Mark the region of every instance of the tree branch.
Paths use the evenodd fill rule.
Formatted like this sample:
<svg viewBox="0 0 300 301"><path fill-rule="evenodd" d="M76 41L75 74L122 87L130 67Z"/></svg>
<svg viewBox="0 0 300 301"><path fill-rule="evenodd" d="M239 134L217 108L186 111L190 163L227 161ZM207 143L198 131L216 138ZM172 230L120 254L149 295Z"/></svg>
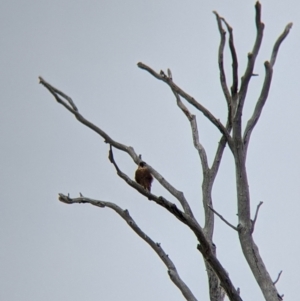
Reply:
<svg viewBox="0 0 300 301"><path fill-rule="evenodd" d="M258 215L258 214L260 207L263 203L264 202L260 202L257 206L255 215L254 219L252 223L252 228L251 233L253 233L255 225Z"/></svg>
<svg viewBox="0 0 300 301"><path fill-rule="evenodd" d="M147 190L143 188L144 187L129 178L126 174L122 172L116 163L114 159L112 148L110 145L109 155L109 159L110 161L114 166L117 172L118 176L120 176L125 182L136 190L140 193L148 198L148 200L154 201L154 202L168 210L171 213L182 222L186 223L186 219L183 215L183 212L179 209L177 208L176 204L172 203L163 197L162 196L158 197Z"/></svg>
<svg viewBox="0 0 300 301"><path fill-rule="evenodd" d="M289 33L289 32L293 25L293 23L288 23L290 24L287 24L283 32L278 38L274 45L271 56L270 63L272 67L275 65L277 54L279 50L279 48L284 39L286 38Z"/></svg>
<svg viewBox="0 0 300 301"><path fill-rule="evenodd" d="M53 95L57 102L64 106L64 107L74 115L77 120L86 126L94 131L103 138L105 143L108 143L118 149L127 153L133 160L136 164L140 164L140 159L136 152L134 151L133 147L127 146L116 141L111 138L108 134L98 127L83 117L79 112L77 108L73 102L71 98L48 83L41 77L39 77L40 83L41 84L46 87L49 92ZM150 169L151 173L163 187L173 195L181 204L185 213L194 216L187 201L183 193L174 187L157 171L152 167L149 164L148 167ZM65 100L60 97L61 95Z"/></svg>
<svg viewBox="0 0 300 301"><path fill-rule="evenodd" d="M275 286L277 282L278 282L283 271L281 270L278 275L276 279L273 283Z"/></svg>
<svg viewBox="0 0 300 301"><path fill-rule="evenodd" d="M176 205L168 201L162 197L157 197L147 191L141 186L133 181L126 175L116 168L120 176L131 186L147 197L168 210L171 213L178 219L188 226L194 233L200 243L198 247L204 258L210 265L220 280L221 284L226 292L226 293L231 301L241 301L241 299L226 272L226 271L212 252L210 244L207 240L198 222L189 213L185 213L178 209ZM69 100L65 101L59 97L59 95L65 98L62 93L58 95L57 89L53 87L40 78L40 83L44 85L60 104L61 104L73 114L77 120L93 130L106 140L105 142L129 154L138 165L140 159L132 147L128 147L113 140L102 130L87 120L79 113L76 107L72 106ZM148 166L151 172L164 187L169 190L171 185L162 178L162 176L152 168ZM225 128L224 134L228 136L226 140L231 139ZM185 197L179 193L180 201ZM173 188L170 192L176 197L179 195L174 194ZM217 123L221 124L218 120Z"/></svg>
<svg viewBox="0 0 300 301"><path fill-rule="evenodd" d="M208 165L206 152L204 148L201 144L199 140L198 127L197 128L196 116L191 114L187 107L183 103L179 95L172 88L172 91L175 95L178 107L180 108L190 122L191 127L194 145L198 151L202 167L203 178L202 187L203 204L205 212L205 225L203 231L207 240L212 244L212 237L214 226L214 216L209 209L208 211L206 206L212 205L211 194L211 189L214 179L212 172L215 176L218 169L211 171ZM220 281L216 274L206 260L204 259L205 264L209 283L209 289L210 297L211 301L220 301L224 300L225 293L224 289L220 285ZM222 153L221 148L224 149L227 141L223 135L222 145L219 145L216 156L221 160ZM170 69L168 69L168 76L171 81L172 79L172 74ZM214 253L215 257L216 255L215 251Z"/></svg>
<svg viewBox="0 0 300 301"><path fill-rule="evenodd" d="M112 148L111 144L110 146L109 155L109 159L112 164L113 164L116 170L118 175L129 185L145 196L150 200L154 201L155 202L159 205L165 208L174 215L174 211L175 211L177 215L176 216L180 221L181 219L182 212L178 209L176 205L168 201L164 198L160 196L161 197L158 197L151 193L147 190L145 189L139 184L132 180L124 173L120 170L114 159ZM191 213L186 213L190 216L193 217L193 215L188 203L187 201L185 205L184 203L184 207L187 207L189 212ZM151 167L147 165L148 168Z"/></svg>
<svg viewBox="0 0 300 301"><path fill-rule="evenodd" d="M108 143L112 145L116 148L129 154L133 161L138 164L140 160L138 156L132 147L129 147L114 140L105 132L95 125L83 117L79 112L77 108L69 96L61 92L48 83L41 77L39 77L40 83L41 84L47 88L52 95L53 95L57 102L61 104L73 114L77 120L86 126L94 131L98 134L103 138L105 143ZM61 95L61 96L67 100L67 104L64 99L60 98L57 94Z"/></svg>
<svg viewBox="0 0 300 301"><path fill-rule="evenodd" d="M230 223L221 215L215 210L210 206L208 206L210 210L214 212L218 217L230 227L236 231L238 231L237 227L234 226Z"/></svg>
<svg viewBox="0 0 300 301"><path fill-rule="evenodd" d="M204 258L210 265L220 280L225 291L231 301L243 301L237 293L226 271L221 264L212 251L211 246L209 242L206 238L200 226L194 217L190 216L178 209L176 205L170 202L163 197L162 196L158 197L146 190L140 185L133 181L125 174L121 171L114 160L113 156L112 149L110 149L109 158L116 169L118 175L126 181L127 183L149 199L153 201L167 210L179 220L190 228L193 232L197 238L200 243L198 249L202 254Z"/></svg>
<svg viewBox="0 0 300 301"><path fill-rule="evenodd" d="M264 25L261 21L261 6L259 2L256 2L255 8L256 14L256 23L257 33L256 38L252 52L248 54L248 64L244 75L242 78L241 85L239 93L239 99L236 114L235 112L236 126L239 128L236 128L237 132L238 135L241 136L241 119L245 98L246 96L249 83L252 76L256 58L260 48L263 36Z"/></svg>
<svg viewBox="0 0 300 301"><path fill-rule="evenodd" d="M282 34L278 38L274 45L271 56L270 62L266 61L265 66L266 71L264 83L253 113L251 117L247 123L244 133L243 140L245 148L245 152L247 150L250 139L251 134L261 115L262 111L267 99L271 84L273 71L273 67L275 64L278 51L280 46L283 41L287 36L289 32L292 27L292 23L289 23L285 28Z"/></svg>
<svg viewBox="0 0 300 301"><path fill-rule="evenodd" d="M92 199L83 197L75 198L71 198L62 194L59 194L59 200L64 203L68 204L81 203L88 203L95 206L102 208L108 207L113 210L117 213L124 219L134 232L148 244L156 253L165 265L168 270L169 277L182 293L186 300L191 301L197 301L197 300L189 288L185 283L180 277L174 264L172 261L162 248L160 244L153 241L136 223L130 215L128 209L124 210L114 203L97 200Z"/></svg>
<svg viewBox="0 0 300 301"><path fill-rule="evenodd" d="M223 154L224 150L226 146L227 140L225 136L223 135L220 140L218 146L211 168L211 177L213 182L215 178L219 168ZM227 121L226 130L230 133L232 129L232 125L230 121Z"/></svg>
<svg viewBox="0 0 300 301"><path fill-rule="evenodd" d="M233 31L231 27L224 18L219 16L218 12L214 12L217 18L219 30L221 35L221 42L222 40L222 36L224 31L221 24L222 20L225 24L229 33L229 46L232 59L232 74L233 80L231 88L231 104L229 112L228 117L226 128L228 133L230 133L232 128L232 114L235 110L237 98L238 76L238 62L235 48L234 43L233 35ZM216 176L227 141L226 137L223 135L219 143L211 169L211 179L212 184ZM223 65L219 72L224 72ZM221 56L223 60L223 52ZM219 55L219 63L220 61L220 53ZM226 99L229 98L225 95ZM220 52L221 43L219 50ZM224 36L225 38L225 33ZM226 87L227 89L227 84Z"/></svg>
<svg viewBox="0 0 300 301"><path fill-rule="evenodd" d="M189 121L191 126L193 140L194 146L197 149L202 165L203 172L205 172L209 169L208 165L206 152L199 140L199 136L197 124L196 116L190 113L188 109L183 103L181 100L179 95L173 90L172 90L176 98L177 104L178 106L182 111L185 115Z"/></svg>
<svg viewBox="0 0 300 301"><path fill-rule="evenodd" d="M54 87L45 81L42 77L38 77L39 81L39 83L45 86L56 99L58 103L59 103L66 107L69 111L73 113L78 111L78 110L71 98L64 93ZM65 100L62 99L57 96L57 94L63 97Z"/></svg>
<svg viewBox="0 0 300 301"><path fill-rule="evenodd" d="M171 80L168 78L162 70L159 74L152 69L148 66L140 62L136 65L140 68L147 71L156 78L164 82L173 90L204 114L219 130L226 138L230 147L232 148L232 139L230 135L219 119L215 118L213 114L207 109L198 102L191 96L185 92L180 88Z"/></svg>
<svg viewBox="0 0 300 301"><path fill-rule="evenodd" d="M243 138L243 142L245 154L247 154L247 151L251 135L252 132L255 126L258 121L266 101L270 89L273 71L273 69L269 62L266 61L264 65L265 65L265 73L266 71L264 82L261 93L257 102L253 113L251 117L248 121L244 132Z"/></svg>
<svg viewBox="0 0 300 301"><path fill-rule="evenodd" d="M230 134L232 127L232 114L235 110L237 98L238 76L238 62L235 47L234 45L233 32L232 28L223 17L220 17L218 13L214 11L217 19L219 31L221 35L221 40L219 50L219 63L220 75L221 79L225 77L225 87L221 80L221 84L226 99L228 104L228 99L230 98L230 107L228 113L228 118L226 128L227 132ZM233 80L231 90L231 98L226 94L229 94L226 82L225 74L223 64L223 56L225 41L225 32L222 26L221 21L225 23L226 26L229 33L229 46L232 59L232 74ZM213 182L218 170L224 150L226 146L227 140L223 135L220 141L211 169L211 177ZM224 74L223 76L220 74Z"/></svg>
<svg viewBox="0 0 300 301"><path fill-rule="evenodd" d="M231 120L232 99L231 98L227 85L226 81L226 77L224 69L224 64L223 60L224 54L224 50L226 39L226 33L222 26L221 19L217 12L216 11L212 12L215 14L217 21L218 27L220 34L221 38L219 47L218 58L218 62L220 74L220 81L223 92L224 95L227 102L229 119Z"/></svg>
<svg viewBox="0 0 300 301"><path fill-rule="evenodd" d="M192 215L187 214L178 209L176 205L168 201L162 197L157 197L147 191L141 186L132 180L126 175L115 165L115 167L119 175L131 186L147 197L166 209L178 219L188 226L195 234L202 247L198 248L206 261L210 264L212 268L220 280L223 287L231 301L241 301L241 299L238 295L227 274L226 271L212 252L210 248L210 243L206 239L198 222L194 219ZM105 139L106 142L130 154L138 163L140 159L139 158L132 148L126 147L111 139L106 133L88 121L78 112L74 111L74 109L67 107L57 94L56 96L55 90L48 87L47 88L57 101L65 106L79 121L92 129ZM151 172L160 183L164 183L169 189L168 184L151 166L148 166ZM183 194L179 196L184 198Z"/></svg>
<svg viewBox="0 0 300 301"><path fill-rule="evenodd" d="M226 18L221 17L221 19L225 24L229 33L229 46L231 54L232 60L232 81L231 92L232 100L234 101L236 97L238 90L238 61L234 43L233 30L231 26L229 25L225 19Z"/></svg>

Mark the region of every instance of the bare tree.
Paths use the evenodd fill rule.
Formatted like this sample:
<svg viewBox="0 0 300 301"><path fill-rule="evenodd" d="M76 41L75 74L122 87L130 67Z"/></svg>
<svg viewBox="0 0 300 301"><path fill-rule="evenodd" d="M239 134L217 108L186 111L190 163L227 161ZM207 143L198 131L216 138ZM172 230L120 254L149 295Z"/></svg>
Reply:
<svg viewBox="0 0 300 301"><path fill-rule="evenodd" d="M251 220L250 207L250 198L246 166L247 151L252 132L259 119L270 90L273 70L280 45L291 29L292 23L288 24L275 43L271 55L270 60L265 62L265 75L263 84L253 112L244 129L242 127L242 115L249 84L252 77L255 63L263 38L264 25L261 20L261 6L258 1L255 6L255 21L257 32L252 51L248 55L248 61L246 69L239 85L238 61L234 43L233 30L224 18L215 12L220 38L218 57L221 87L227 104L228 113L225 125L198 101L178 86L174 81L170 70L157 72L143 63L138 63L138 67L149 72L152 76L168 85L174 94L178 106L185 115L190 123L194 147L198 152L202 167L203 178L202 187L202 199L205 216L205 223L201 226L197 221L183 192L176 189L158 171L147 163L147 167L160 184L177 199L181 208L164 197L155 195L138 184L121 170L114 159L113 150L116 149L127 153L137 165L141 162L141 158L132 147L116 141L100 128L82 116L72 99L64 93L57 89L40 77L40 83L55 97L56 101L62 105L75 116L77 120L100 135L109 146L109 159L120 177L135 190L166 210L189 228L195 235L198 242L197 248L202 255L207 269L210 297L211 301L223 301L226 294L231 301L242 301L239 289L233 284L227 272L218 259L216 253L216 247L213 242L214 224L214 214L220 218L237 233L244 256L266 301L282 300L282 296L278 292L275 285L279 279L281 271L274 283L271 278L261 256L252 235L262 201L257 206L255 216ZM219 169L223 153L227 144L235 161L238 221L237 227L231 224L213 208L212 193L213 184ZM113 210L123 218L128 224L157 254L166 266L171 280L179 288L186 300L198 300L180 277L173 262L160 245L143 232L130 215L128 210L124 210L114 203L88 198L81 195L77 198L72 198L68 195L59 194L59 200L67 204L82 203L88 203L103 208L107 207ZM221 138L211 166L208 161L206 151L199 139L196 116L191 113L184 101L191 105L201 112L221 133ZM229 46L232 62L232 83L229 90L224 69L223 56L226 39L226 29L229 34Z"/></svg>

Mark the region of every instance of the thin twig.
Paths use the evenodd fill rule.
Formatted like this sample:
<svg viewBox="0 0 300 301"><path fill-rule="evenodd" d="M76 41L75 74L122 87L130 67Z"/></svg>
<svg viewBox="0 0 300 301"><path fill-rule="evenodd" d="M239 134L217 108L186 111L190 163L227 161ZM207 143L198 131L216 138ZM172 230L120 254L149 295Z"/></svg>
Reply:
<svg viewBox="0 0 300 301"><path fill-rule="evenodd" d="M228 87L226 81L226 77L224 69L224 50L226 39L226 33L222 26L221 18L220 17L216 11L213 11L216 17L219 31L221 36L219 48L218 57L218 62L220 74L220 81L223 92L224 95L227 102L228 110L228 114L231 120L232 99L228 89Z"/></svg>
<svg viewBox="0 0 300 301"><path fill-rule="evenodd" d="M278 275L276 279L273 283L275 286L277 282L278 282L283 271L281 270Z"/></svg>
<svg viewBox="0 0 300 301"><path fill-rule="evenodd" d="M168 274L173 282L179 289L185 298L186 300L193 301L197 301L197 300L189 288L185 283L180 277L176 268L176 267L170 258L165 252L159 243L155 243L136 223L130 215L128 209L124 210L114 203L108 202L87 198L82 196L78 198L71 198L62 194L59 194L59 200L64 203L68 204L81 203L88 203L95 206L102 208L108 207L113 210L123 218L135 233L147 243L156 253L168 269Z"/></svg>
<svg viewBox="0 0 300 301"><path fill-rule="evenodd" d="M40 81L41 84L45 86L54 97L58 103L62 104L65 108L69 110L75 116L77 120L94 131L102 137L106 143L112 144L114 147L129 154L130 156L134 161L134 162L138 164L140 160L138 156L135 152L133 148L120 143L112 139L108 134L92 123L83 117L79 112L73 101L70 103L71 98L65 94L61 92L59 94L60 95L67 100L67 104L64 99L60 98L57 94L58 94L58 89L57 89L45 81L43 78L39 77Z"/></svg>
<svg viewBox="0 0 300 301"><path fill-rule="evenodd" d="M47 82L41 77L39 77L39 83L43 85L55 96L57 94L63 97L71 107L74 111L78 111L78 110L72 99L64 93L51 85ZM66 105L66 104L63 100L55 98L60 103L64 105Z"/></svg>
<svg viewBox="0 0 300 301"><path fill-rule="evenodd" d="M229 33L229 46L231 54L232 60L232 78L231 95L234 101L238 88L238 61L235 47L234 43L233 30L232 28L226 20L222 17L221 19L225 24Z"/></svg>
<svg viewBox="0 0 300 301"><path fill-rule="evenodd" d="M177 104L178 106L182 111L185 115L189 121L191 126L193 140L194 146L197 150L201 161L203 172L207 171L209 169L208 165L206 152L204 148L201 143L200 143L198 130L196 116L190 113L190 112L186 106L185 106L181 100L179 95L173 90L172 90L176 98Z"/></svg>
<svg viewBox="0 0 300 301"><path fill-rule="evenodd" d="M211 210L224 222L233 229L237 231L238 231L237 227L234 226L230 223L221 215L215 210L210 206L208 206L210 210Z"/></svg>
<svg viewBox="0 0 300 301"><path fill-rule="evenodd" d="M255 215L254 219L252 223L252 226L251 233L253 233L256 221L257 221L258 213L260 208L263 203L264 202L260 202L257 206Z"/></svg>

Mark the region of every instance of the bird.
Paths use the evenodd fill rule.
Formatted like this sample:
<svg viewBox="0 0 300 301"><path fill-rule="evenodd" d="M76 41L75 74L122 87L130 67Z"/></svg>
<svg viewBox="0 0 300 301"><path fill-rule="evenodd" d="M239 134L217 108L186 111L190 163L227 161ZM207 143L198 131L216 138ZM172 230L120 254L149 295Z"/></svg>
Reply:
<svg viewBox="0 0 300 301"><path fill-rule="evenodd" d="M150 172L145 162L141 161L139 164L137 169L135 173L135 181L142 186L144 186L142 187L150 192L151 190L151 186L153 179L153 177Z"/></svg>

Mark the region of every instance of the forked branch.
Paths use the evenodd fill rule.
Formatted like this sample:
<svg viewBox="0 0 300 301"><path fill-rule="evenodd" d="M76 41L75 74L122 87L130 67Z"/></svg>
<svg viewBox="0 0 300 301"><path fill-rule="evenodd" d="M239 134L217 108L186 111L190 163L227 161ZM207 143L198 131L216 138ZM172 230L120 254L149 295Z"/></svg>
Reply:
<svg viewBox="0 0 300 301"><path fill-rule="evenodd" d="M196 236L201 246L200 250L205 259L210 265L219 278L223 287L231 301L241 301L241 299L237 293L228 276L226 271L212 252L210 244L207 240L199 224L188 211L184 212L177 208L177 206L162 197L157 197L147 191L140 185L130 179L127 175L123 173L115 163L113 157L110 153L110 158L116 169L119 176L125 180L128 184L147 197L166 209L178 219L189 227ZM129 154L137 164L140 160L140 158L134 151L132 147L128 147L113 140L102 130L87 120L81 115L71 99L53 87L41 78L40 79L40 83L44 85L60 104L61 104L67 109L82 123L93 130L106 140L105 142ZM166 183L160 174L157 173L154 169L149 166L151 168L151 172L165 188ZM96 203L101 207L104 203ZM169 191L173 194L173 190ZM182 193L182 195L178 197L184 197ZM173 276L171 272L169 276ZM183 208L187 208L183 206Z"/></svg>
<svg viewBox="0 0 300 301"><path fill-rule="evenodd" d="M232 115L235 111L237 99L238 79L238 63L237 56L234 43L233 32L232 28L224 18L219 15L216 11L212 12L215 14L217 19L218 27L221 37L218 57L220 74L221 84L225 98L227 102L228 106L228 116L226 128L228 133L230 133L232 128ZM225 31L222 26L222 22L225 24L229 33L229 47L231 55L232 61L232 77L231 96L229 95L224 68L223 57L224 57ZM227 140L225 136L223 136L220 141L211 169L211 173L210 175L212 184L216 176Z"/></svg>
<svg viewBox="0 0 300 301"><path fill-rule="evenodd" d="M113 156L112 147L109 154L109 158L116 169L118 175L130 185L142 194L159 205L163 207L173 215L179 220L190 228L193 232L197 238L200 244L198 248L202 254L204 258L210 265L219 278L224 289L226 293L231 301L242 301L231 281L226 271L216 257L213 252L210 244L206 238L204 234L202 229L198 223L195 218L190 216L178 209L176 205L170 202L163 197L162 196L158 197L146 190L140 185L133 181L125 174L120 170L115 161Z"/></svg>
<svg viewBox="0 0 300 301"><path fill-rule="evenodd" d="M79 112L77 108L71 98L54 87L47 82L41 77L39 77L40 83L41 84L48 89L48 90L54 97L58 103L62 105L74 115L77 120L94 131L98 134L103 138L105 143L108 143L112 145L116 148L129 154L133 161L138 164L140 159L132 147L129 147L114 140L105 132L101 129L83 117Z"/></svg>
<svg viewBox="0 0 300 301"><path fill-rule="evenodd" d="M129 213L128 209L124 210L114 203L102 201L88 198L82 196L78 198L71 198L68 196L59 193L59 200L64 203L69 204L78 204L87 203L98 207L103 208L107 207L113 210L123 218L134 232L148 244L156 253L168 269L168 274L170 278L182 293L186 300L191 301L197 301L197 300L189 288L185 283L180 277L177 271L176 267L170 258L165 252L159 243L156 243L138 226Z"/></svg>
<svg viewBox="0 0 300 301"><path fill-rule="evenodd" d="M148 198L148 200L154 201L157 204L163 207L169 211L171 213L178 219L183 222L186 223L186 217L184 216L184 212L177 208L176 204L172 203L163 197L162 196L158 197L152 193L145 189L139 184L134 181L123 172L121 170L118 166L114 159L112 147L110 145L109 155L109 159L110 161L114 166L117 172L118 176L122 178L128 185L132 187L140 193Z"/></svg>
<svg viewBox="0 0 300 301"><path fill-rule="evenodd" d="M166 83L168 86L182 97L206 116L219 130L226 138L231 149L232 147L232 139L226 128L224 126L212 113L197 101L191 96L184 91L175 84L173 80L172 80L162 71L159 73L155 72L152 68L140 62L136 65L140 68L147 71L156 78Z"/></svg>
<svg viewBox="0 0 300 301"><path fill-rule="evenodd" d="M114 140L105 132L100 128L95 125L91 122L84 118L79 112L77 108L71 98L51 85L47 82L41 77L39 77L40 82L54 97L58 103L62 105L75 116L76 119L83 124L94 131L103 138L105 143L108 143L117 149L126 152L133 160L137 164L139 165L140 159L136 152L134 151L133 147L127 146L118 142ZM180 203L184 211L191 216L194 216L187 201L183 193L170 184L161 174L152 167L148 166L152 174L162 186L174 196Z"/></svg>
<svg viewBox="0 0 300 301"><path fill-rule="evenodd" d="M268 96L272 80L273 68L275 64L278 51L281 44L286 37L289 33L293 23L289 23L285 28L282 34L278 38L274 45L271 56L270 62L266 61L265 64L266 73L262 89L253 113L251 117L247 123L244 133L243 139L246 153L248 146L250 139L251 134L253 130L259 119Z"/></svg>
<svg viewBox="0 0 300 301"><path fill-rule="evenodd" d="M209 168L208 165L207 157L206 152L204 148L200 142L199 137L197 122L196 117L195 115L191 114L187 107L185 106L181 100L179 95L173 90L172 90L176 98L177 104L178 106L182 111L185 115L189 121L191 126L193 140L194 146L197 150L201 161L203 172L203 173L207 172Z"/></svg>

